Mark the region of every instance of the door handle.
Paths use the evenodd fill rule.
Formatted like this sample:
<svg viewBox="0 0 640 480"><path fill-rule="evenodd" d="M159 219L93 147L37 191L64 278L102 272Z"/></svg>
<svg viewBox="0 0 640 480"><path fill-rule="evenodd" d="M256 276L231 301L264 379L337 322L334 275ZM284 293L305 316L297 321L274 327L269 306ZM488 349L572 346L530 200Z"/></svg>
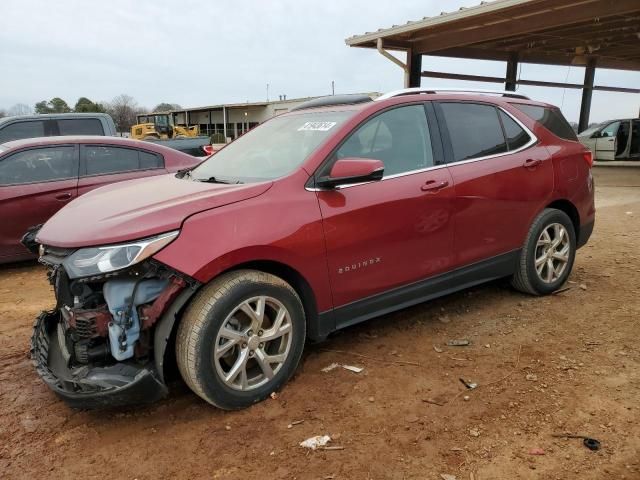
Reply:
<svg viewBox="0 0 640 480"><path fill-rule="evenodd" d="M430 180L421 186L421 190L423 191L432 192L436 192L448 186L449 182L445 180L445 181L436 182L435 180Z"/></svg>
<svg viewBox="0 0 640 480"><path fill-rule="evenodd" d="M71 193L67 192L63 193L61 193L55 196L55 199L62 201L68 200L71 199L72 195Z"/></svg>
<svg viewBox="0 0 640 480"><path fill-rule="evenodd" d="M526 168L531 168L539 166L542 162L540 159L528 159L524 162L523 166Z"/></svg>

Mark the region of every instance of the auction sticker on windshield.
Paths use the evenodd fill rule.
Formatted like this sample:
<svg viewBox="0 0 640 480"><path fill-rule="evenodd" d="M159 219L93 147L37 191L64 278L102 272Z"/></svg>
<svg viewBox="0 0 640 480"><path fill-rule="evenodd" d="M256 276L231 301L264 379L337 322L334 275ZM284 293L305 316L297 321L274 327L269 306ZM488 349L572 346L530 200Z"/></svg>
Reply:
<svg viewBox="0 0 640 480"><path fill-rule="evenodd" d="M297 131L328 131L338 123L336 122L305 122Z"/></svg>

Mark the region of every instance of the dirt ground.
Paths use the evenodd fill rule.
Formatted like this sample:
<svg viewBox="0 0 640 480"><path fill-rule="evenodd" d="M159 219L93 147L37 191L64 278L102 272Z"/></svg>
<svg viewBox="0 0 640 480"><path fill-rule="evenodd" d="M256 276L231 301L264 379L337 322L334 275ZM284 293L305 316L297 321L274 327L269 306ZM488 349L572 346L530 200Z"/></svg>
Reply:
<svg viewBox="0 0 640 480"><path fill-rule="evenodd" d="M538 299L514 292L503 282L479 287L350 328L322 344L309 346L295 377L278 396L241 412L225 413L207 405L177 380L168 399L148 407L102 412L73 411L55 397L38 378L27 356L33 316L52 305L53 297L42 268L33 264L0 267L0 478L229 479L441 479L441 474L455 475L459 479L640 479L640 168L597 167L596 174L598 213L595 232L589 244L579 252L567 292ZM332 444L345 449L308 452L298 445L303 439L324 433L333 436ZM598 438L603 446L598 452L587 450L579 439L559 439L550 435L563 431ZM334 362L365 367L360 374L339 368L326 373L320 370ZM446 347L447 339L470 338L468 347ZM480 385L467 391L458 378L463 377ZM545 455L531 455L532 449L542 449Z"/></svg>

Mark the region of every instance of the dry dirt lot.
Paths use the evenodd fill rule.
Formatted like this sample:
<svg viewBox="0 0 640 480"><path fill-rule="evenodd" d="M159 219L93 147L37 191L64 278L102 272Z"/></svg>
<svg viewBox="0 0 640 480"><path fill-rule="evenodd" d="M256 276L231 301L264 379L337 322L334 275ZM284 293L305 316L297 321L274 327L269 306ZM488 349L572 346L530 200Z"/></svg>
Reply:
<svg viewBox="0 0 640 480"><path fill-rule="evenodd" d="M598 216L592 241L580 251L566 292L539 299L516 293L501 282L466 291L349 329L320 345L309 346L297 374L278 396L242 412L227 413L208 406L177 380L168 399L148 407L104 412L73 411L56 398L37 377L28 358L28 344L33 317L54 300L41 267L31 264L0 268L0 478L231 479L441 479L440 474L453 474L459 479L640 479L640 168L601 168L596 168ZM306 438L320 433L334 436L333 444L345 449L309 452L297 445ZM594 453L583 446L581 440L552 438L557 431L588 435L601 441L602 449ZM339 368L325 374L320 370L335 361L365 367L359 374ZM470 338L469 347L446 347L447 339ZM476 390L466 390L459 377L479 383ZM529 454L535 448L544 450L544 455Z"/></svg>

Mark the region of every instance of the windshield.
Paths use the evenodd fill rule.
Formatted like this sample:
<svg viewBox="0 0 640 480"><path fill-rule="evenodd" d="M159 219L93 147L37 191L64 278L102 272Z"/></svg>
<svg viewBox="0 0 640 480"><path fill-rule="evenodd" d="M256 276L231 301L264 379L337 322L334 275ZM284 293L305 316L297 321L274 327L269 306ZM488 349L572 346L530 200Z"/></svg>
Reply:
<svg viewBox="0 0 640 480"><path fill-rule="evenodd" d="M167 115L156 115L155 118L155 124L161 126L168 126L169 122L168 117Z"/></svg>
<svg viewBox="0 0 640 480"><path fill-rule="evenodd" d="M255 128L222 149L192 171L190 176L195 180L205 181L212 178L233 183L275 179L290 173L300 166L319 145L341 126L355 111L328 112L324 111L282 116L274 118Z"/></svg>

